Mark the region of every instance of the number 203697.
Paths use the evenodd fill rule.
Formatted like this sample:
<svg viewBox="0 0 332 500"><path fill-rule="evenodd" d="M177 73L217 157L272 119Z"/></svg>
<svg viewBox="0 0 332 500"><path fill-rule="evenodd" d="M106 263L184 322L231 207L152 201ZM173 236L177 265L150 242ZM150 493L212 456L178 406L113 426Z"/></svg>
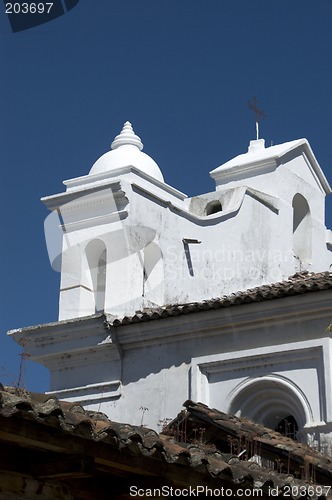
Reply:
<svg viewBox="0 0 332 500"><path fill-rule="evenodd" d="M41 2L37 3L29 3L25 2L21 4L17 2L15 3L5 3L5 9L6 14L45 14L43 13L49 14L52 8L53 3L45 3Z"/></svg>

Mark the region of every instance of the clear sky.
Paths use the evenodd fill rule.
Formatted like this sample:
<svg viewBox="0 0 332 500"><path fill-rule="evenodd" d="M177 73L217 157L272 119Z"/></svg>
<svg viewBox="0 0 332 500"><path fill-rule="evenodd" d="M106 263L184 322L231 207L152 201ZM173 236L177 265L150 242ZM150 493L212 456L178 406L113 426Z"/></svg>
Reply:
<svg viewBox="0 0 332 500"><path fill-rule="evenodd" d="M0 7L0 107L1 211L3 215L1 246L2 276L0 350L0 383L14 384L19 377L20 349L6 335L7 330L57 320L59 275L50 268L44 240L43 224L48 212L39 200L43 196L64 191L63 180L87 174L95 160L106 151L126 120L131 122L144 144L144 150L159 164L167 183L190 195L212 191L214 186L208 172L235 156L246 151L250 140L255 138L254 114L248 107L248 100L256 95L266 115L260 126L261 135L269 145L306 137L328 179L332 181L331 149L332 83L332 0L293 0L281 2L262 0L80 0L76 7L63 16L38 27L13 34L2 3ZM29 390L47 391L49 380L47 371L28 362L26 383ZM332 227L332 203L330 199L327 204L327 226Z"/></svg>

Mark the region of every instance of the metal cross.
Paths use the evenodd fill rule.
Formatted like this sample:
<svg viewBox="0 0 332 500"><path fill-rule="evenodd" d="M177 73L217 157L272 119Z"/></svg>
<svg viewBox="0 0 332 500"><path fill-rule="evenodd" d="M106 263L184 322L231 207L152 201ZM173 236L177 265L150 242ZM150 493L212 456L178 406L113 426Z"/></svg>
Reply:
<svg viewBox="0 0 332 500"><path fill-rule="evenodd" d="M256 132L256 138L258 141L259 137L259 117L263 118L265 117L265 113L261 110L258 107L258 102L256 97L253 97L251 101L249 100L248 102L249 108L253 110L255 112Z"/></svg>

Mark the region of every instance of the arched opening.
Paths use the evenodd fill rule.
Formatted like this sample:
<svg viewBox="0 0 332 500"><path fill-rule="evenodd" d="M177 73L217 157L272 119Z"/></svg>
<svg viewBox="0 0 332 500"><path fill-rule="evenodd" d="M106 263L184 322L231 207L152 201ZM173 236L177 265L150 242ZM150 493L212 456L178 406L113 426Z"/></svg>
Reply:
<svg viewBox="0 0 332 500"><path fill-rule="evenodd" d="M221 202L217 200L212 200L214 201L209 202L206 207L206 216L211 215L222 211L222 207Z"/></svg>
<svg viewBox="0 0 332 500"><path fill-rule="evenodd" d="M241 390L236 395L231 403L229 412L238 416L244 416L255 422L262 424L270 429L275 430L291 437L296 437L299 430L303 428L308 419L307 413L309 409L304 407L304 402L301 395L287 384L266 378L263 380L253 381L249 383Z"/></svg>
<svg viewBox="0 0 332 500"><path fill-rule="evenodd" d="M294 197L292 202L293 212L293 250L294 256L304 263L309 263L311 259L311 241L312 235L311 218L310 209L307 201L301 194L297 193Z"/></svg>
<svg viewBox="0 0 332 500"><path fill-rule="evenodd" d="M159 245L153 241L146 246L143 253L144 261L143 290L143 296L148 298L151 301L157 304L161 304L163 299L163 292L164 272L162 254Z"/></svg>
<svg viewBox="0 0 332 500"><path fill-rule="evenodd" d="M97 272L96 284L95 295L95 312L103 311L105 306L105 299L106 277L106 248L101 254L98 261Z"/></svg>
<svg viewBox="0 0 332 500"><path fill-rule="evenodd" d="M89 242L86 248L86 254L88 266L88 287L91 293L91 298L90 302L91 308L91 312L96 312L103 311L105 307L106 276L107 260L107 254L106 247L103 241L98 239Z"/></svg>

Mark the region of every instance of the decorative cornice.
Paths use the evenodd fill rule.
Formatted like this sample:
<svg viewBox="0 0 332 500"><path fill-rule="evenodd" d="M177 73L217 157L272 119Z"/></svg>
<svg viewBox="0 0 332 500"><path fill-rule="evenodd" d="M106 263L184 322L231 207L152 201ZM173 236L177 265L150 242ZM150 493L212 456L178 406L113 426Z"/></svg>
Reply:
<svg viewBox="0 0 332 500"><path fill-rule="evenodd" d="M74 365L81 364L86 352L96 360L100 356L110 356L114 359L122 359L124 351L135 347L179 342L201 338L232 334L234 330L248 334L266 324L285 325L297 322L300 314L302 321L316 320L325 321L327 327L331 320L332 308L331 301L332 273L299 273L285 281L252 289L222 297L201 302L186 304L175 304L162 308L148 309L129 317L117 318L111 315L102 314L11 331L10 333L16 341L27 349L32 358L48 366L54 365L71 353L75 355ZM195 318L187 318L191 314L195 314ZM323 329L321 336L328 335Z"/></svg>
<svg viewBox="0 0 332 500"><path fill-rule="evenodd" d="M101 383L89 384L84 386L61 390L46 392L46 395L60 399L64 399L68 402L77 402L81 404L90 404L97 401L98 402L120 397L121 395L121 381L119 380Z"/></svg>

